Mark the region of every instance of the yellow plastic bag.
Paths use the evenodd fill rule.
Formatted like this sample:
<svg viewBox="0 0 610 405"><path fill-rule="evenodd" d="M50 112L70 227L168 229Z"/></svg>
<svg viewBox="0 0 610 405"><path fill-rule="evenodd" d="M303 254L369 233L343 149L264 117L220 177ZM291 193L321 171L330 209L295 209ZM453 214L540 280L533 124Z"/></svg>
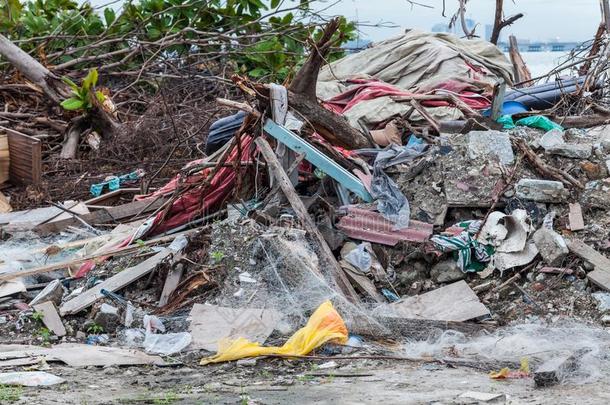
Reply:
<svg viewBox="0 0 610 405"><path fill-rule="evenodd" d="M298 356L307 354L316 348L330 341L345 344L348 339L348 332L343 320L330 301L326 301L317 308L304 327L300 329L281 347L262 347L259 343L251 342L244 338L239 338L232 341L219 341L219 350L216 355L201 359L200 365L236 360L244 358L271 355L291 355Z"/></svg>

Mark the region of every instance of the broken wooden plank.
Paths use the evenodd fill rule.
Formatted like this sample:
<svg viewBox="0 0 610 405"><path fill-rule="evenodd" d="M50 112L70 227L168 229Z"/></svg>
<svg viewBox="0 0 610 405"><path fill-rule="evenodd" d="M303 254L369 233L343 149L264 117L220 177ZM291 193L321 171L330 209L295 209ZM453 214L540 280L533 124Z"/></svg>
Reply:
<svg viewBox="0 0 610 405"><path fill-rule="evenodd" d="M90 224L116 223L122 220L130 219L137 214L142 214L153 211L161 207L166 201L166 199L161 198L155 201L148 199L129 203L121 205L98 210L85 215L81 215L81 219ZM33 230L40 235L47 235L57 233L69 226L80 226L80 221L72 217L66 219L36 226Z"/></svg>
<svg viewBox="0 0 610 405"><path fill-rule="evenodd" d="M410 105L424 118L437 133L438 134L440 134L440 128L439 124L428 112L420 103L415 100L410 100Z"/></svg>
<svg viewBox="0 0 610 405"><path fill-rule="evenodd" d="M218 342L223 339L245 338L251 341L263 344L275 328L276 324L280 321L280 315L277 311L270 309L244 308L233 308L202 304L195 304L189 315L190 323L189 330L193 339L189 349L194 350L204 349L215 353L218 349Z"/></svg>
<svg viewBox="0 0 610 405"><path fill-rule="evenodd" d="M20 184L24 185L33 184L35 185L40 184L42 172L42 148L40 140L9 128L4 127L0 127L0 131L6 133L8 142L10 160L9 169L9 180L14 184Z"/></svg>
<svg viewBox="0 0 610 405"><path fill-rule="evenodd" d="M101 292L102 289L113 292L121 289L154 270L158 264L168 257L177 253L184 248L187 242L185 236L177 237L172 244L160 252L135 266L126 269L98 284L69 301L65 302L60 308L60 314L63 316L76 313L91 305L105 296Z"/></svg>
<svg viewBox="0 0 610 405"><path fill-rule="evenodd" d="M502 110L504 102L506 89L506 82L502 79L501 78L497 84L494 87L492 103L491 112L491 119L495 121L500 117Z"/></svg>
<svg viewBox="0 0 610 405"><path fill-rule="evenodd" d="M610 259L601 254L593 248L579 240L567 240L568 247L570 252L588 262L594 266L594 271L588 272L587 277L588 279L599 287L610 292Z"/></svg>
<svg viewBox="0 0 610 405"><path fill-rule="evenodd" d="M297 216L317 246L319 256L321 260L322 266L330 271L330 276L337 284L347 299L355 303L360 301L358 295L344 273L327 243L317 226L312 219L302 201L296 192L291 182L267 141L260 136L255 141L267 163L269 168L295 212Z"/></svg>
<svg viewBox="0 0 610 405"><path fill-rule="evenodd" d="M571 231L579 231L584 229L584 222L581 205L578 203L569 203L569 227Z"/></svg>
<svg viewBox="0 0 610 405"><path fill-rule="evenodd" d="M8 137L6 133L0 132L0 185L9 180L9 168L10 162L8 141Z"/></svg>
<svg viewBox="0 0 610 405"><path fill-rule="evenodd" d="M362 291L364 292L375 301L379 303L383 303L387 302L387 301L382 294L380 294L374 284L368 277L345 260L341 260L339 263L345 272L348 277L354 284L359 286Z"/></svg>
<svg viewBox="0 0 610 405"><path fill-rule="evenodd" d="M6 351L0 352L0 360L6 360L37 357L42 358L47 362L54 361L60 361L72 367L101 366L140 365L146 364L159 365L165 364L161 357L149 355L138 350L70 343L65 343L48 348L42 347L34 347L22 348L18 344L15 350L11 350L10 346L1 348Z"/></svg>
<svg viewBox="0 0 610 405"><path fill-rule="evenodd" d="M397 302L382 306L375 309L375 313L382 316L403 318L410 319L423 319L430 320L462 322L478 318L484 317L489 315L489 310L482 304L477 296L464 280L460 281L417 296L409 297Z"/></svg>
<svg viewBox="0 0 610 405"><path fill-rule="evenodd" d="M57 207L50 206L46 207L0 214L0 226L7 231L15 230L22 231L27 231L32 229L38 225L46 222L57 221L73 217L61 209ZM62 206L79 214L88 214L89 212L85 205L77 201L68 200L63 202Z"/></svg>
<svg viewBox="0 0 610 405"><path fill-rule="evenodd" d="M42 322L45 326L57 336L61 337L66 335L66 330L58 314L54 304L50 301L45 301L47 302L40 303L33 306L34 310L43 314Z"/></svg>
<svg viewBox="0 0 610 405"><path fill-rule="evenodd" d="M300 137L289 130L277 124L268 118L264 127L265 132L269 134L292 150L299 154L303 154L306 160L313 164L329 176L367 202L372 202L372 197L358 178L336 163L319 151L312 145Z"/></svg>
<svg viewBox="0 0 610 405"><path fill-rule="evenodd" d="M44 358L40 357L26 357L24 358L20 358L2 361L0 361L0 368L9 368L25 366L33 365L39 363Z"/></svg>
<svg viewBox="0 0 610 405"><path fill-rule="evenodd" d="M146 241L138 245L130 245L115 249L99 252L85 257L69 260L35 268L25 269L16 271L8 270L4 270L0 271L0 281L11 280L20 277L46 273L57 270L70 268L77 265L93 260L132 253L141 249L145 246L151 246L166 243L174 240L182 235L186 235L197 232L197 229L191 229L179 233Z"/></svg>
<svg viewBox="0 0 610 405"><path fill-rule="evenodd" d="M26 287L21 278L13 280L4 282L0 282L0 298L4 297L18 293L27 291Z"/></svg>
<svg viewBox="0 0 610 405"><path fill-rule="evenodd" d="M179 284L184 270L184 266L180 263L171 268L168 272L164 286L157 306L161 307L165 306L168 302L169 298Z"/></svg>
<svg viewBox="0 0 610 405"><path fill-rule="evenodd" d="M0 190L0 213L7 213L12 211L12 208L8 199ZM0 180L0 184L2 183Z"/></svg>

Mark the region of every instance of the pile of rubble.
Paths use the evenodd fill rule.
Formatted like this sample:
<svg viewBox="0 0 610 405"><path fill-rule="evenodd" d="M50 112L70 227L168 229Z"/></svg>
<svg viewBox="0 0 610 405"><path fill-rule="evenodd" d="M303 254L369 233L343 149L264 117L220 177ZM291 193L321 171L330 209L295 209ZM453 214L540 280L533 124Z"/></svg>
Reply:
<svg viewBox="0 0 610 405"><path fill-rule="evenodd" d="M509 112L503 86L512 82L512 66L495 46L480 40L463 41L447 35L411 32L321 68L337 22L331 23L290 87L258 84L237 76L233 78L248 103L219 99L218 104L241 111L212 125L205 157L187 164L169 183L144 196L121 184L138 183L138 176L115 178L91 191L99 195L87 201L69 201L49 207L0 214L0 344L38 344L21 348L2 346L0 365L4 370L60 361L70 366L164 365L174 357L200 360L204 364L261 356L299 358L314 352L326 356L366 352L373 356L397 351L373 343L386 339L426 340L449 329L469 336L493 334L497 328L518 322L551 323L570 317L600 325L610 324L610 260L605 255L610 224L610 127L564 128L543 111ZM520 376L533 376L541 386L557 382L553 373L568 364L577 369L577 350L567 356L550 351L529 360L538 371L521 370ZM489 364L455 352L452 361L458 365ZM488 370L520 361L515 358L492 362Z"/></svg>

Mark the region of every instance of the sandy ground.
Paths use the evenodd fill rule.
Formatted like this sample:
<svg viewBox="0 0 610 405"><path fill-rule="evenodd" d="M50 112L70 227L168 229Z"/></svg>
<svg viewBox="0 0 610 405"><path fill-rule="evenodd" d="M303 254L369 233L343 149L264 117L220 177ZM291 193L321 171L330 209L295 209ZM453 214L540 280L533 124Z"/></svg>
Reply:
<svg viewBox="0 0 610 405"><path fill-rule="evenodd" d="M49 371L66 379L67 383L47 388L23 388L16 404L288 404L314 403L323 404L376 404L380 403L403 404L461 404L478 402L457 398L466 391L505 394L507 399L496 403L521 404L610 404L608 369L603 371L606 376L594 383L583 385L563 385L542 389L536 388L532 379L493 381L486 373L464 368L451 368L444 365L389 362L376 360L338 361L338 368L322 369L316 366L322 363L296 362L276 359L259 361L254 365L225 364L203 367L196 365L169 368L147 367L73 369L54 365Z"/></svg>

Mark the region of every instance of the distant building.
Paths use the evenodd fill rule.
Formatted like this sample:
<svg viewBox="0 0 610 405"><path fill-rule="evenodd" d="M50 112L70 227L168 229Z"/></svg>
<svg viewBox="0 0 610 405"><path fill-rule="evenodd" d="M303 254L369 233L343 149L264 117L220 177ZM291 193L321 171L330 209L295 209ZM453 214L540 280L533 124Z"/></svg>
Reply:
<svg viewBox="0 0 610 405"><path fill-rule="evenodd" d="M441 23L437 23L431 28L431 32L440 33L445 33L449 32L449 28L447 24Z"/></svg>
<svg viewBox="0 0 610 405"><path fill-rule="evenodd" d="M485 40L490 41L493 31L493 25L491 24L486 24L485 27Z"/></svg>

